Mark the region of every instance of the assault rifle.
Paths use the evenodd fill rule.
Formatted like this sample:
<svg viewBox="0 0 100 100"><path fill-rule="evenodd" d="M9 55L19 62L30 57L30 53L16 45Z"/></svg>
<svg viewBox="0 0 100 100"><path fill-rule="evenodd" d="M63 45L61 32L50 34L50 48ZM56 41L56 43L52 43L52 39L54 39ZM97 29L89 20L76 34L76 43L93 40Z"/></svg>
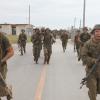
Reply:
<svg viewBox="0 0 100 100"><path fill-rule="evenodd" d="M84 86L87 82L91 74L96 70L97 66L100 61L100 54L99 57L98 57L96 62L92 67L88 74L87 73L86 77L83 78L80 84L81 84L80 90L83 86L83 84Z"/></svg>

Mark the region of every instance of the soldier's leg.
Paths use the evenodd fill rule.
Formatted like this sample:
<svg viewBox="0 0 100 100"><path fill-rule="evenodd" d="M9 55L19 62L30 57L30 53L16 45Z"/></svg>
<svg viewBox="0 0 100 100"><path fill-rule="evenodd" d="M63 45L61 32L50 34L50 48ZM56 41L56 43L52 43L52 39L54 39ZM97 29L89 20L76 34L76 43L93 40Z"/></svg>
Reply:
<svg viewBox="0 0 100 100"><path fill-rule="evenodd" d="M7 87L0 86L0 97L7 96L8 97L9 95L9 99L6 100L11 100L12 96L12 89L11 88L7 86ZM7 65L5 63L5 66L4 64L2 68L0 68L0 71L2 75L4 80L6 79L7 71Z"/></svg>
<svg viewBox="0 0 100 100"><path fill-rule="evenodd" d="M48 49L44 48L44 64L46 64L47 56L47 50Z"/></svg>
<svg viewBox="0 0 100 100"><path fill-rule="evenodd" d="M98 78L97 81L97 94L100 94L100 78Z"/></svg>
<svg viewBox="0 0 100 100"><path fill-rule="evenodd" d="M33 48L33 52L34 60L35 62L35 45Z"/></svg>
<svg viewBox="0 0 100 100"><path fill-rule="evenodd" d="M89 89L88 93L90 100L96 100L97 90L97 81L95 77L93 76L91 77L90 77L87 83L87 86Z"/></svg>
<svg viewBox="0 0 100 100"><path fill-rule="evenodd" d="M67 45L67 40L65 43L65 50Z"/></svg>
<svg viewBox="0 0 100 100"><path fill-rule="evenodd" d="M62 46L64 52L64 44L62 40Z"/></svg>
<svg viewBox="0 0 100 100"><path fill-rule="evenodd" d="M36 52L35 56L36 64L38 63L39 53L39 49L40 48L36 47Z"/></svg>
<svg viewBox="0 0 100 100"><path fill-rule="evenodd" d="M65 43L63 41L63 52L65 52Z"/></svg>
<svg viewBox="0 0 100 100"><path fill-rule="evenodd" d="M0 69L0 71L2 75L4 80L6 79L7 73L7 64L4 64Z"/></svg>
<svg viewBox="0 0 100 100"><path fill-rule="evenodd" d="M50 59L51 55L49 53L48 55L47 64L49 64Z"/></svg>
<svg viewBox="0 0 100 100"><path fill-rule="evenodd" d="M47 64L49 64L50 59L52 51L51 49L52 48L48 49L48 55Z"/></svg>
<svg viewBox="0 0 100 100"><path fill-rule="evenodd" d="M36 63L37 65L37 62L38 58L37 60L38 55L37 52L38 54L37 47L33 48L35 49L34 54L34 60Z"/></svg>
<svg viewBox="0 0 100 100"><path fill-rule="evenodd" d="M21 44L21 55L23 55L23 48Z"/></svg>
<svg viewBox="0 0 100 100"><path fill-rule="evenodd" d="M79 48L79 54L78 61L82 60L81 59L81 45Z"/></svg>
<svg viewBox="0 0 100 100"><path fill-rule="evenodd" d="M26 47L24 45L23 49L24 47L24 53L26 53L26 48L25 50Z"/></svg>

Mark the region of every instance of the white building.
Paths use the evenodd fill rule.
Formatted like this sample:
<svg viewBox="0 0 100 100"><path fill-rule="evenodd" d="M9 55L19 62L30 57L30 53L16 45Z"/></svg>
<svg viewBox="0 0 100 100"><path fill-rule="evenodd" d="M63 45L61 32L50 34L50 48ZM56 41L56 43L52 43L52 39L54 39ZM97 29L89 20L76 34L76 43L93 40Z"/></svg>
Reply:
<svg viewBox="0 0 100 100"><path fill-rule="evenodd" d="M32 33L33 27L33 25L25 24L0 24L0 30L5 33L9 35L19 35L20 34L22 29L24 29L26 34L29 35L33 34Z"/></svg>

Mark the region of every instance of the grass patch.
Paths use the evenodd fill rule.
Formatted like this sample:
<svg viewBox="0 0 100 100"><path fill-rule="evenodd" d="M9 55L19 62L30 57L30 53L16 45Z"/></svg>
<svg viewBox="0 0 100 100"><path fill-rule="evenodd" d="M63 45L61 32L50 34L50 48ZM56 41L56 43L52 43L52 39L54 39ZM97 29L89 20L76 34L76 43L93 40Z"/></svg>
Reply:
<svg viewBox="0 0 100 100"><path fill-rule="evenodd" d="M7 37L11 43L17 43L18 39L18 36L16 35L7 35ZM30 42L30 36L27 36L27 42Z"/></svg>

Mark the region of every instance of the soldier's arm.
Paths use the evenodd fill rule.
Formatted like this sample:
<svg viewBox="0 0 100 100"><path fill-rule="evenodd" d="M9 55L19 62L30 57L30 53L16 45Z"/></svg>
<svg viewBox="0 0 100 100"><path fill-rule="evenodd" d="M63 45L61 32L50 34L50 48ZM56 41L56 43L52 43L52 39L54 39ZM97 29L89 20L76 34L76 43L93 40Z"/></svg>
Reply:
<svg viewBox="0 0 100 100"><path fill-rule="evenodd" d="M35 38L34 37L34 33L31 37L31 42L34 43Z"/></svg>
<svg viewBox="0 0 100 100"><path fill-rule="evenodd" d="M5 62L14 55L14 52L12 47L9 47L7 50L7 54L6 55L1 61L2 63Z"/></svg>
<svg viewBox="0 0 100 100"><path fill-rule="evenodd" d="M66 36L68 41L68 34Z"/></svg>
<svg viewBox="0 0 100 100"><path fill-rule="evenodd" d="M75 49L76 46L76 35L74 38L74 51L76 48Z"/></svg>
<svg viewBox="0 0 100 100"><path fill-rule="evenodd" d="M25 33L25 40L27 40L27 35Z"/></svg>
<svg viewBox="0 0 100 100"><path fill-rule="evenodd" d="M8 39L6 37L4 40L5 49L6 53L5 57L1 60L1 62L5 62L14 55L14 51Z"/></svg>
<svg viewBox="0 0 100 100"><path fill-rule="evenodd" d="M82 49L81 56L82 56L82 60L85 65L89 66L93 65L96 61L96 59L91 57L89 54L89 50L88 47L89 47L87 43L86 43Z"/></svg>

